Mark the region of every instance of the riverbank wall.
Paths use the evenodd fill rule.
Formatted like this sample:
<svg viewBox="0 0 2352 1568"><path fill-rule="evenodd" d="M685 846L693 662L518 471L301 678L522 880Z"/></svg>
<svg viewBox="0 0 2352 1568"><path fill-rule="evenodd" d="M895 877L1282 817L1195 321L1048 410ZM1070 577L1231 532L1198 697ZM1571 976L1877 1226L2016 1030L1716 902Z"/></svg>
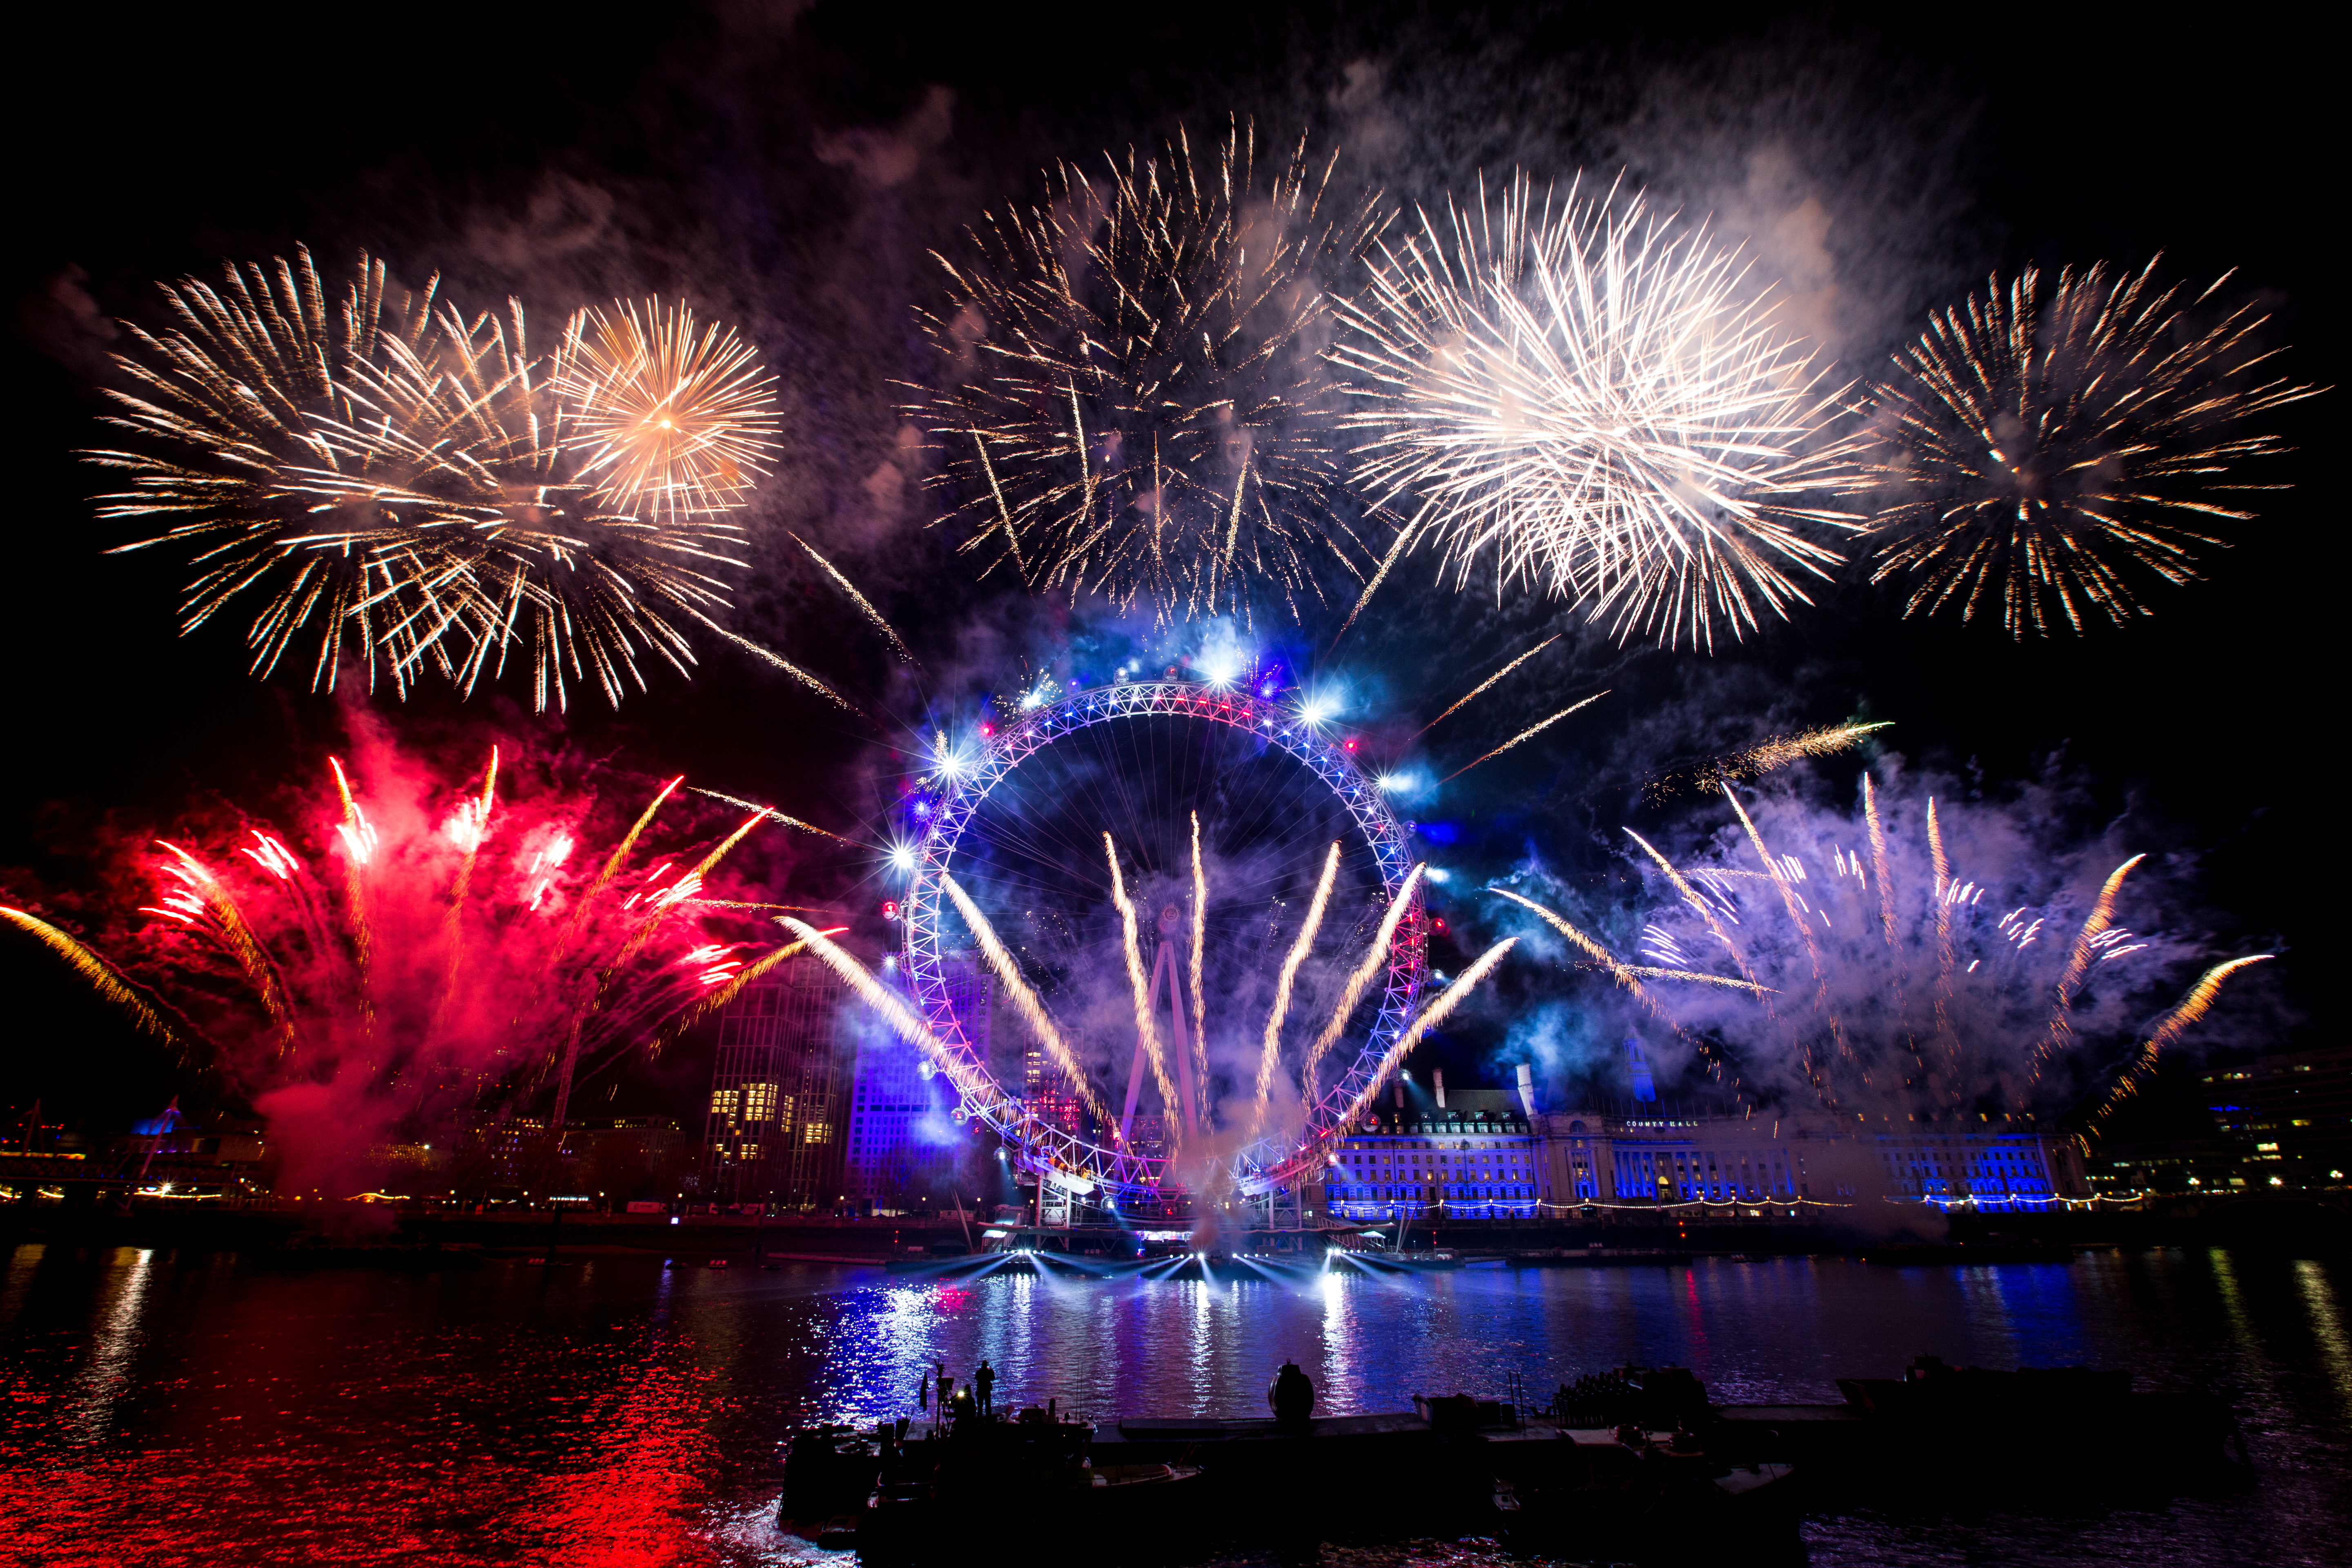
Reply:
<svg viewBox="0 0 2352 1568"><path fill-rule="evenodd" d="M0 1205L0 1242L51 1241L75 1245L158 1247L236 1252L362 1246L515 1256L620 1254L740 1262L808 1260L877 1265L957 1255L988 1244L982 1232L950 1220L864 1220L503 1211L477 1214L377 1205L296 1204L236 1207L137 1202L119 1204ZM1694 1217L1687 1210L1616 1210L1594 1218L1420 1225L1406 1237L1407 1250L1545 1264L1723 1254L1769 1256L1819 1254L1963 1260L1971 1250L1989 1262L2056 1247L2257 1246L2324 1255L2352 1248L2352 1204L2309 1200L2175 1201L2034 1215L1945 1215L1891 1208L1868 1226L1826 1218ZM1370 1249L1350 1232L1257 1232L1237 1229L1203 1237L1202 1246L1222 1251L1303 1251L1343 1244ZM1063 1232L1068 1249L1105 1255L1116 1245L1116 1231Z"/></svg>

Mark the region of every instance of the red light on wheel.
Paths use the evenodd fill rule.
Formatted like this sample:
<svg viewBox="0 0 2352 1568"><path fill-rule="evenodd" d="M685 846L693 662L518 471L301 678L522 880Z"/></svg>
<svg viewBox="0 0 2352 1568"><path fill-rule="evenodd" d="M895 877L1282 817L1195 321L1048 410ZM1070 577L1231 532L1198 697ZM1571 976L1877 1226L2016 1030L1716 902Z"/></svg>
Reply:
<svg viewBox="0 0 2352 1568"><path fill-rule="evenodd" d="M898 906L894 900L884 903L882 907L882 915L887 920L894 920L898 918Z"/></svg>

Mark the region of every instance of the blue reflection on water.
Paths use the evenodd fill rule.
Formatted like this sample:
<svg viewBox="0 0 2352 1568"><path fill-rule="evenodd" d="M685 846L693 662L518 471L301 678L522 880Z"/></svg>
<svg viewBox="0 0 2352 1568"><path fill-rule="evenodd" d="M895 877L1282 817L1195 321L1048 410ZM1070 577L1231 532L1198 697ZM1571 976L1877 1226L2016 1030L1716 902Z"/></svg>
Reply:
<svg viewBox="0 0 2352 1568"><path fill-rule="evenodd" d="M2158 1529L2103 1514L2068 1524L1991 1515L1942 1521L1821 1521L1807 1526L1814 1562L2167 1560L2288 1563L2352 1532L2352 1366L2342 1265L2200 1252L2099 1253L2068 1265L1885 1268L1832 1258L1417 1274L1342 1263L1327 1269L1256 1261L1185 1276L1010 1271L961 1279L818 1267L709 1271L608 1257L573 1271L499 1267L423 1276L262 1268L223 1258L22 1247L0 1273L0 1512L36 1521L7 1544L35 1555L68 1540L112 1539L119 1555L243 1561L291 1551L333 1562L662 1561L803 1562L814 1554L768 1526L778 1437L808 1418L879 1419L908 1410L925 1370L940 1359L961 1379L987 1356L1004 1406L1054 1400L1083 1415L1255 1413L1274 1368L1297 1359L1330 1412L1405 1408L1415 1393L1496 1392L1514 1372L1539 1399L1556 1380L1622 1363L1688 1364L1724 1402L1834 1400L1837 1376L1893 1375L1917 1352L1994 1366L2081 1363L2132 1368L2146 1387L2213 1389L2239 1407L2264 1479L2244 1497L2176 1500Z"/></svg>

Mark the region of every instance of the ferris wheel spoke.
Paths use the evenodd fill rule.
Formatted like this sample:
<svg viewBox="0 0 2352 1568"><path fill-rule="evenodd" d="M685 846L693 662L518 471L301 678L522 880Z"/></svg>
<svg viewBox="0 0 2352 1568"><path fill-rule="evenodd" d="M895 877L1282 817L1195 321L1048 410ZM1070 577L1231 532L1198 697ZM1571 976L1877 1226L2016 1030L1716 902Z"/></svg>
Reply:
<svg viewBox="0 0 2352 1568"><path fill-rule="evenodd" d="M1210 877L1204 948L1234 955L1222 991L1232 1007L1262 996L1269 962L1293 937L1328 845L1342 844L1341 870L1286 1033L1322 1026L1340 966L1357 962L1407 871L1402 829L1349 756L1275 706L1178 683L1144 683L1073 694L994 738L980 769L942 786L918 886L908 894L908 972L935 1027L961 1041L949 1003L945 949L962 927L936 888L937 870L950 870L1006 942L1049 1005L1075 1006L1125 969L1125 942L1105 917L1111 893L1101 838L1107 831L1136 901L1190 903L1194 812ZM1365 1034L1353 1063L1308 1105L1303 1142L1266 1142L1232 1158L1245 1188L1302 1171L1345 1096L1362 1082L1420 988L1418 924L1390 958L1389 980L1350 1018ZM1034 1110L987 1079L970 1106L1017 1145L1030 1168L1050 1153L1124 1194L1158 1185L1160 1159L1034 1120ZM1130 1047L1111 1044L1114 1076Z"/></svg>

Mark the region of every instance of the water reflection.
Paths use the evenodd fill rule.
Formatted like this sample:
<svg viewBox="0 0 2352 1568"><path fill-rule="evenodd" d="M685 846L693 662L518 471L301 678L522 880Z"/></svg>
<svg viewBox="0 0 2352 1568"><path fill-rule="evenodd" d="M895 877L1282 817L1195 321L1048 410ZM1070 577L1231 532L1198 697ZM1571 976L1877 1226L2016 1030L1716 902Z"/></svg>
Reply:
<svg viewBox="0 0 2352 1568"><path fill-rule="evenodd" d="M803 1265L763 1270L677 1269L611 1258L577 1271L499 1267L416 1277L250 1266L226 1259L23 1249L0 1272L0 1556L56 1557L73 1541L110 1541L114 1560L251 1561L270 1554L342 1563L787 1563L816 1560L771 1526L777 1438L794 1423L822 1417L873 1420L910 1409L921 1373L937 1358L962 1378L988 1356L1005 1406L1055 1399L1085 1415L1262 1413L1265 1381L1286 1356L1310 1369L1326 1411L1402 1409L1416 1393L1497 1392L1512 1372L1539 1398L1556 1381L1622 1362L1690 1364L1724 1400L1834 1400L1834 1377L1893 1374L1920 1351L1984 1365L2082 1362L2133 1368L2147 1387L2211 1389L2234 1402L2275 1463L2249 1495L2172 1505L2158 1527L1912 1524L1888 1535L1826 1521L1814 1529L1816 1561L2037 1560L2061 1538L2084 1559L2155 1563L2168 1537L2187 1531L2179 1561L2294 1562L2279 1543L2352 1535L2352 1504L2333 1456L2352 1448L2352 1351L2344 1324L2343 1266L2183 1252L2089 1255L2072 1266L1883 1268L1832 1258L1412 1275L1343 1260L1328 1269L1236 1266L1207 1279L1002 1272L967 1282Z"/></svg>
<svg viewBox="0 0 2352 1568"><path fill-rule="evenodd" d="M2294 1262L2293 1269L2308 1314L2314 1338L2318 1346L2320 1361L2341 1394L2352 1400L2352 1344L2348 1344L2336 1305L2335 1289L2323 1266L2315 1260L2304 1259Z"/></svg>
<svg viewBox="0 0 2352 1568"><path fill-rule="evenodd" d="M96 1441L106 1436L116 1403L129 1388L132 1363L138 1347L140 1321L154 1254L151 1249L122 1249L117 1252L97 1303L89 1349L67 1419L81 1441Z"/></svg>

